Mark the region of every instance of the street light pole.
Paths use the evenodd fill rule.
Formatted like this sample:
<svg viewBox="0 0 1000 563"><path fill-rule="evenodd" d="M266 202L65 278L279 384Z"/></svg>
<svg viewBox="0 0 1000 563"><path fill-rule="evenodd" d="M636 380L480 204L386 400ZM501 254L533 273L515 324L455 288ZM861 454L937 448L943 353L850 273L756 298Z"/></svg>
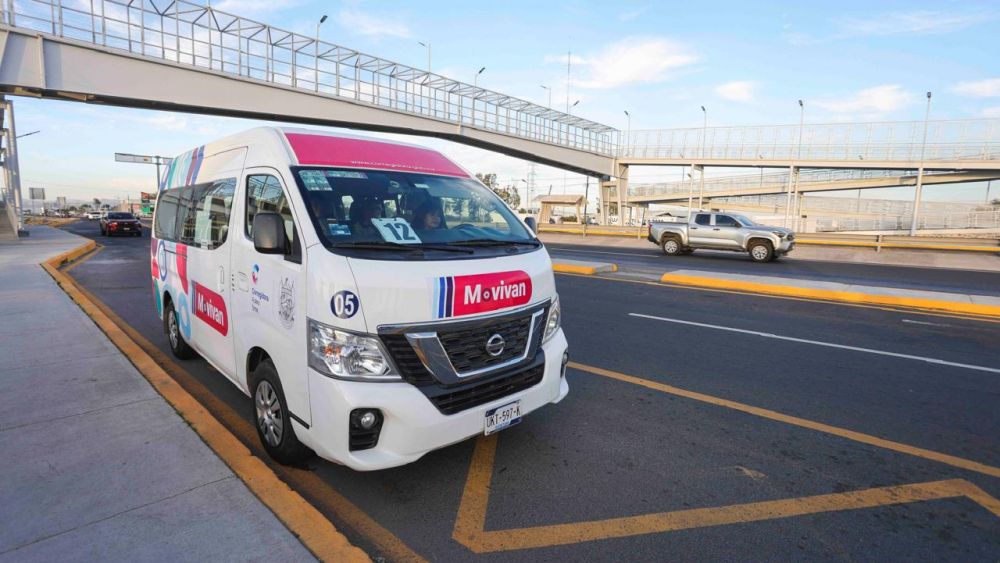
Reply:
<svg viewBox="0 0 1000 563"><path fill-rule="evenodd" d="M314 78L314 85L317 92L319 91L319 68L320 46L320 26L327 20L328 16L324 14L319 20L316 25L315 38L315 67L316 75ZM159 163L157 163L158 177L159 175ZM338 96L339 92L337 92Z"/></svg>
<svg viewBox="0 0 1000 563"><path fill-rule="evenodd" d="M698 202L699 210L701 210L703 206L704 187L705 183L704 172L705 162L704 164L707 132L707 109L702 104L701 109L703 113L703 122L702 143L701 154L702 164L700 168L700 179L699 198Z"/></svg>
<svg viewBox="0 0 1000 563"><path fill-rule="evenodd" d="M927 99L927 104L925 114L924 128L922 146L916 186L910 232L910 236L915 236L917 230L919 205L922 192L922 186L924 171L924 163L929 123L929 116L932 96L932 92L928 91L926 95Z"/></svg>
<svg viewBox="0 0 1000 563"><path fill-rule="evenodd" d="M631 128L631 118L630 114L628 110L624 110L624 113L627 117L627 125L625 139L625 143L622 144L622 148L623 147L628 144L630 140ZM621 149L624 150L624 148Z"/></svg>
<svg viewBox="0 0 1000 563"><path fill-rule="evenodd" d="M475 75L474 80L474 87L478 89L478 81L479 75L481 75L486 69L485 65L484 67L481 67Z"/></svg>
<svg viewBox="0 0 1000 563"><path fill-rule="evenodd" d="M427 50L427 69L428 73L432 73L431 66L432 58L431 60L432 53L431 42L426 42L428 43L418 41L418 44L425 47Z"/></svg>

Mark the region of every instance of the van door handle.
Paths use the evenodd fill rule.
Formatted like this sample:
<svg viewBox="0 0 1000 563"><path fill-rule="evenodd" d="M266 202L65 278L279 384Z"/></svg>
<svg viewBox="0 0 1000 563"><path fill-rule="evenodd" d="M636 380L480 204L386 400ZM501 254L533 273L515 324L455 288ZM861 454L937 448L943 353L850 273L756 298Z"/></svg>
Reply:
<svg viewBox="0 0 1000 563"><path fill-rule="evenodd" d="M221 293L225 291L226 287L226 279L225 270L223 266L219 266L217 272L217 290Z"/></svg>

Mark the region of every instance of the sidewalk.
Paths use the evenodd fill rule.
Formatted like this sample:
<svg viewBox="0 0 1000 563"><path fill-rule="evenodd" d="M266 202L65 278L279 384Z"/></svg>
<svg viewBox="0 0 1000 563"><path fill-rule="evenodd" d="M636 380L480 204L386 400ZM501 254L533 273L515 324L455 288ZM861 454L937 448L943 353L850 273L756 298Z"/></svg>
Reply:
<svg viewBox="0 0 1000 563"><path fill-rule="evenodd" d="M30 236L17 243L0 243L0 453L0 562L70 560L262 560L295 561L313 560L310 553L201 440L38 264L81 244L85 239L49 227L32 227Z"/></svg>

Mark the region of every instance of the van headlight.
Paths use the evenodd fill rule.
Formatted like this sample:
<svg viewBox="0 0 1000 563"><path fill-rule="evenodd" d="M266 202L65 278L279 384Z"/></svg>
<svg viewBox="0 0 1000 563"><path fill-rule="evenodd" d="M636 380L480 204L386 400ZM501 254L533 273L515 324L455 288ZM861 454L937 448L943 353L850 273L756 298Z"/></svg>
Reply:
<svg viewBox="0 0 1000 563"><path fill-rule="evenodd" d="M392 372L392 367L376 338L357 334L337 329L310 319L308 325L308 365L322 374L337 378L366 381L393 381L400 380L399 376Z"/></svg>
<svg viewBox="0 0 1000 563"><path fill-rule="evenodd" d="M543 335L542 344L548 342L558 331L561 325L561 309L558 294L549 309L545 324L545 329Z"/></svg>

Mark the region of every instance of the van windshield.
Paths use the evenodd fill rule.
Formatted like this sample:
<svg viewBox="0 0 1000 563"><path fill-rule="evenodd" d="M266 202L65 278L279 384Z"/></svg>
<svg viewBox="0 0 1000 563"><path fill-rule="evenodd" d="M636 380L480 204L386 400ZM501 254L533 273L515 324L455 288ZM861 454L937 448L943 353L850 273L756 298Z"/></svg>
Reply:
<svg viewBox="0 0 1000 563"><path fill-rule="evenodd" d="M314 226L328 248L346 248L384 250L394 250L411 253L421 251L451 251L461 254L471 254L473 246L540 246L536 239L499 197L474 179L391 171L295 167L295 175Z"/></svg>

